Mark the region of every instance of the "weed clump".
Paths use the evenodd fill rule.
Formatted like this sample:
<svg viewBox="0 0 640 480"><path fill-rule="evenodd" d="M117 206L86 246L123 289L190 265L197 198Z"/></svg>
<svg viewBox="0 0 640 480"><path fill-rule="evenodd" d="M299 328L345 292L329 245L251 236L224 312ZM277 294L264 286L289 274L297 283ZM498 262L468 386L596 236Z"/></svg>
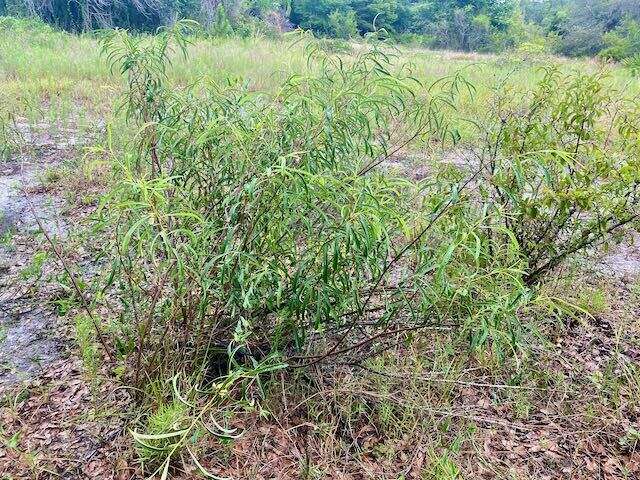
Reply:
<svg viewBox="0 0 640 480"><path fill-rule="evenodd" d="M310 46L315 67L310 74L291 76L273 96L248 91L242 83L202 81L179 89L167 82L166 70L176 47L185 53L189 24L181 23L149 40L114 31L103 43L108 60L124 74L128 88L123 107L129 121L140 127L135 150L120 163L122 181L109 198L108 211L115 217L114 266L129 305L134 337L118 343L132 346L135 367L169 372L174 364L200 368L220 345L243 349L247 358L260 359L275 353L297 367L364 351L392 336L447 325L467 331L473 346L513 347L525 308L536 293L534 287L569 256L610 240L614 233L637 217L638 154L636 105L619 102L605 89L602 76L564 76L551 68L520 106L497 98L494 124L487 122L486 143L467 167L437 166L433 175L417 183L388 173L383 164L415 142L460 138L449 122L460 90L474 90L459 74L426 87L413 78L409 65L398 65L389 49L374 42L347 61Z"/></svg>

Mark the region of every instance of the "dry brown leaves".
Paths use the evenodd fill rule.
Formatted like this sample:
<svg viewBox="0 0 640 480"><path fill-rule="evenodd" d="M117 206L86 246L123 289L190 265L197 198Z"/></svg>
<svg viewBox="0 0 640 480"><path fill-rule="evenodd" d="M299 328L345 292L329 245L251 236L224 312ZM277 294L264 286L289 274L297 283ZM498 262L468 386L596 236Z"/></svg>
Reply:
<svg viewBox="0 0 640 480"><path fill-rule="evenodd" d="M3 441L0 450L0 474L12 479L53 478L78 479L123 479L132 477L128 465L130 445L125 429L125 415L131 401L127 392L106 382L97 387L92 387L83 376L81 362L73 357L58 361L45 370L38 378L25 385L18 391L7 393L0 414Z"/></svg>

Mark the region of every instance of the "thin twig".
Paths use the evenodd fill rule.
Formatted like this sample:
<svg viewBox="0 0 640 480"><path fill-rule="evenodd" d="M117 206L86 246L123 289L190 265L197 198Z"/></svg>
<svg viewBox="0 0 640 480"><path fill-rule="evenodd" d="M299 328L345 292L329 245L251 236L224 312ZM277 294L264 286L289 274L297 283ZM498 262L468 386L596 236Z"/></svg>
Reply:
<svg viewBox="0 0 640 480"><path fill-rule="evenodd" d="M46 230L42 222L38 216L32 203L24 189L21 191L24 195L33 216L46 239L63 268L69 277L73 287L80 301L82 306L91 320L97 334L98 338L110 360L113 361L114 359L100 328L99 324L92 312L87 301L78 284L74 274L68 266L61 253L58 249L57 245Z"/></svg>

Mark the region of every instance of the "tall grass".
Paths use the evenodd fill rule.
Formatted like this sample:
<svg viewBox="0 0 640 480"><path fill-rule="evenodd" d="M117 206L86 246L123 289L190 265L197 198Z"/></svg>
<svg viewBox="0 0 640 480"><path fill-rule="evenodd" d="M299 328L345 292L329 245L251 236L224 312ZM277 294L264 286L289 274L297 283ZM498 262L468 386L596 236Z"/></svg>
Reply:
<svg viewBox="0 0 640 480"><path fill-rule="evenodd" d="M111 122L120 130L126 133L126 129L113 117L113 105L122 92L122 85L100 56L98 35L73 35L58 31L37 21L4 17L0 22L0 101L2 106L32 123L55 120L59 123L74 125L79 122L89 128ZM464 55L432 51L403 49L399 52L404 62L411 64L414 76L426 85L463 69L466 77L476 88L475 95L461 97L457 109L471 119L485 112L484 107L496 88L512 88L515 96L519 90L530 88L543 76L539 67L549 63L558 64L563 71L593 71L604 68L611 76L616 88L627 97L638 95L640 88L627 70L613 66L600 66L594 62L562 59L547 57L533 58L510 55ZM287 77L306 70L308 59L303 47L285 39L252 38L196 39L188 48L188 58L175 58L168 75L173 83L190 84L204 77L219 81L241 79L247 83L249 90L274 93ZM469 136L473 133L466 122L457 126ZM345 59L349 57L349 52L342 54Z"/></svg>

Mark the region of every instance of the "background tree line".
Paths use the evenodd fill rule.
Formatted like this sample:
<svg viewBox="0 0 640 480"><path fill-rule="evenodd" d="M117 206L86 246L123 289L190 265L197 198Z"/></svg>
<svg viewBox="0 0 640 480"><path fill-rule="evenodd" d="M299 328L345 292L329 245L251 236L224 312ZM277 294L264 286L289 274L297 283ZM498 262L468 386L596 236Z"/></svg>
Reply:
<svg viewBox="0 0 640 480"><path fill-rule="evenodd" d="M200 21L213 36L250 35L254 33L274 34L290 28L300 27L314 31L318 35L347 39L382 29L399 41L419 44L428 47L482 52L521 48L573 56L598 55L618 60L640 55L640 2L636 0L0 0L0 15L37 16L46 22L71 31L82 31L115 26L144 31L150 31L184 17Z"/></svg>

